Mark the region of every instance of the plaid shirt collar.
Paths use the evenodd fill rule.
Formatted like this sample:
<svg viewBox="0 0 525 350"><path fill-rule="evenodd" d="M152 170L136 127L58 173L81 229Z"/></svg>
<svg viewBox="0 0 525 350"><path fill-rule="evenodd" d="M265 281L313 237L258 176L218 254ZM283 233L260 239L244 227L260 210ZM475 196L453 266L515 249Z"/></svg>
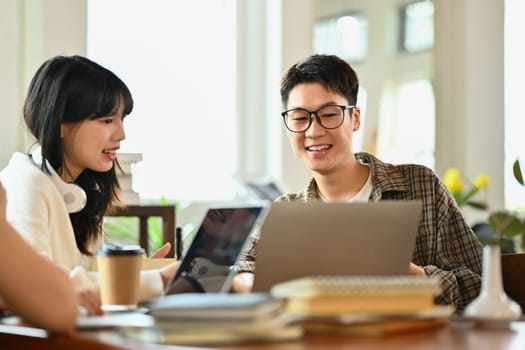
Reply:
<svg viewBox="0 0 525 350"><path fill-rule="evenodd" d="M380 160L371 154L365 152L361 152L355 154L357 160L364 164L370 165L370 168L372 172L372 183L373 189L370 200L375 201L380 200L384 192L407 192L409 189L409 185L403 173L399 170L397 165L385 163ZM314 200L320 200L318 188L315 178L312 178L302 192L302 196L305 201Z"/></svg>

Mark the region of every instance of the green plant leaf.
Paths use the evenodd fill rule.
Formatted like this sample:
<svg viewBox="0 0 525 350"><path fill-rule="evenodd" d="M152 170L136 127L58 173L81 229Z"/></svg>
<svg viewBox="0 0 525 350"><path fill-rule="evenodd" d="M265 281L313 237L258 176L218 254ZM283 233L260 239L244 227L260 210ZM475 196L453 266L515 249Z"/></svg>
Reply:
<svg viewBox="0 0 525 350"><path fill-rule="evenodd" d="M138 241L138 219L134 217L105 217L103 223L104 237L105 241L115 242L122 244L136 244Z"/></svg>
<svg viewBox="0 0 525 350"><path fill-rule="evenodd" d="M464 195L463 200L464 203L468 202L478 191L479 190L475 187L473 187Z"/></svg>
<svg viewBox="0 0 525 350"><path fill-rule="evenodd" d="M487 205L485 203L477 201L467 201L466 204L473 208L482 210L486 210L487 209Z"/></svg>
<svg viewBox="0 0 525 350"><path fill-rule="evenodd" d="M489 216L489 223L496 232L498 237L500 238L504 236L508 237L512 237L521 234L523 231L523 225L521 221L516 216L504 211L500 211L494 213Z"/></svg>
<svg viewBox="0 0 525 350"><path fill-rule="evenodd" d="M479 241L485 245L491 245L500 246L501 248L508 249L512 249L513 247L513 242L508 240L503 240L502 238L486 237L479 237Z"/></svg>
<svg viewBox="0 0 525 350"><path fill-rule="evenodd" d="M169 204L169 203L166 197L165 196L161 196L160 201L159 199L159 204L165 206Z"/></svg>
<svg viewBox="0 0 525 350"><path fill-rule="evenodd" d="M464 203L463 197L462 196L460 192L451 192L452 195L458 206L459 207L461 207Z"/></svg>
<svg viewBox="0 0 525 350"><path fill-rule="evenodd" d="M161 228L160 221L161 223L161 218L157 217L149 217L148 220L149 243L150 249L151 251L155 251L159 249L161 246L163 242L163 232Z"/></svg>
<svg viewBox="0 0 525 350"><path fill-rule="evenodd" d="M519 160L518 158L514 163L513 166L513 172L514 176L518 182L522 185L524 185L524 182L522 173Z"/></svg>

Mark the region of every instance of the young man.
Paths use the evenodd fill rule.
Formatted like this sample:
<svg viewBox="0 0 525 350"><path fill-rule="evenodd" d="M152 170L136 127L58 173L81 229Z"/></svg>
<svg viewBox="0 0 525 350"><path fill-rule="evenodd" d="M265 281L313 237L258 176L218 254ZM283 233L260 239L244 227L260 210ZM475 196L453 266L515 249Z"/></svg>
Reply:
<svg viewBox="0 0 525 350"><path fill-rule="evenodd" d="M409 273L415 275L440 276L443 291L436 300L441 304L454 304L459 312L480 292L482 246L464 219L453 198L433 171L421 165L396 165L384 163L369 153L353 153L352 146L353 133L360 128L360 108L356 106L359 83L356 74L349 64L335 56L323 55L313 55L292 66L281 81L281 94L284 110L282 116L292 148L297 156L312 172L313 178L302 192L285 194L276 201L310 201L343 202L391 200L420 200L423 205L423 212ZM255 272L256 239L241 265L241 271ZM242 273L236 277L235 290L240 291L249 289L250 275Z"/></svg>

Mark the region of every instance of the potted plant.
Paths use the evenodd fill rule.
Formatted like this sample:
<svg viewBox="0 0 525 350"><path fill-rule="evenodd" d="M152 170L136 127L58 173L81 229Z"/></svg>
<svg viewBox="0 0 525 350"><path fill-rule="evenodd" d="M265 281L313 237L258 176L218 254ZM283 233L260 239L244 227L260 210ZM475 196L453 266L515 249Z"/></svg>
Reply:
<svg viewBox="0 0 525 350"><path fill-rule="evenodd" d="M519 235L522 236L525 231L525 220L519 217L519 213L504 210L500 210L490 214L488 220L495 233L495 237L481 237L480 240L484 243L483 258L482 286L480 295L469 304L465 310L464 315L473 317L486 323L490 323L499 325L498 321L508 322L516 319L520 317L522 312L521 307L513 300L509 298L503 288L501 268L501 248L509 243L508 238L514 238ZM517 159L513 165L513 172L516 179L522 186L524 185L523 178L519 162Z"/></svg>

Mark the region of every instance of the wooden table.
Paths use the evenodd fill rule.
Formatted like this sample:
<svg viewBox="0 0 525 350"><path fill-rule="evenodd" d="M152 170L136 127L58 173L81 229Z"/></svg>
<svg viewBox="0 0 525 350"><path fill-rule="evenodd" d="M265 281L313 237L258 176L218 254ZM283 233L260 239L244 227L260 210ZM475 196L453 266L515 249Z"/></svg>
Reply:
<svg viewBox="0 0 525 350"><path fill-rule="evenodd" d="M472 327L472 324L454 320L448 327L437 330L427 331L391 336L384 338L357 338L338 336L307 335L301 340L293 342L266 344L247 344L217 347L218 349L291 350L359 349L364 350L379 349L398 350L441 350L446 349L479 350L490 349L521 350L525 349L525 321L513 322L508 329L493 329ZM195 349L195 347L138 343L132 343L123 338L114 330L90 331L79 331L70 335L51 335L40 329L18 326L0 325L0 349L70 349L81 350L152 349L163 350L176 349Z"/></svg>

